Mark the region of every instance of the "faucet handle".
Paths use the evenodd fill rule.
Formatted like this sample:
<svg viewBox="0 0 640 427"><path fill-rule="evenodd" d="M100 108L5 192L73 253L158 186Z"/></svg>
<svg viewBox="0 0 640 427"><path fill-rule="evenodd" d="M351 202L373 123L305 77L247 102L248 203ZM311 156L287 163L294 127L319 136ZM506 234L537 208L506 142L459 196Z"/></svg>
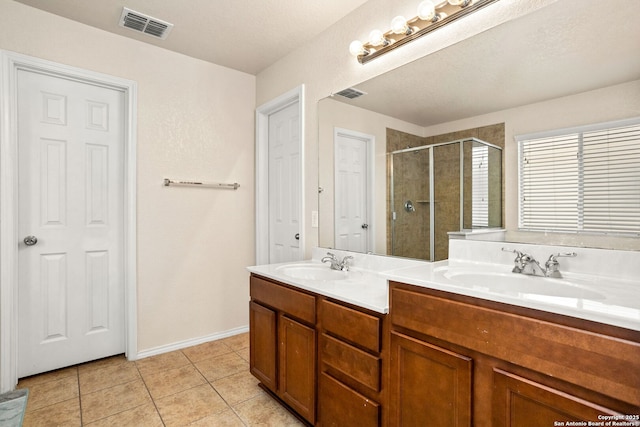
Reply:
<svg viewBox="0 0 640 427"><path fill-rule="evenodd" d="M565 253L559 253L551 254L547 262L548 263L558 263L557 258L560 257L574 257L578 256L576 252L567 252Z"/></svg>
<svg viewBox="0 0 640 427"><path fill-rule="evenodd" d="M522 258L527 254L523 254L521 251L514 249L506 248L504 246L501 250L505 252L511 252L516 254L516 258L514 260L514 267L512 271L514 273L521 273L523 268L524 268L524 261L526 261Z"/></svg>
<svg viewBox="0 0 640 427"><path fill-rule="evenodd" d="M515 249L512 249L504 247L500 249L505 252L511 252L516 254L519 259L523 254L519 251Z"/></svg>
<svg viewBox="0 0 640 427"><path fill-rule="evenodd" d="M559 263L557 259L559 257L576 257L578 253L573 252L561 253L550 254L549 258L545 264L546 271L544 276L557 278L561 278L562 276L558 269Z"/></svg>

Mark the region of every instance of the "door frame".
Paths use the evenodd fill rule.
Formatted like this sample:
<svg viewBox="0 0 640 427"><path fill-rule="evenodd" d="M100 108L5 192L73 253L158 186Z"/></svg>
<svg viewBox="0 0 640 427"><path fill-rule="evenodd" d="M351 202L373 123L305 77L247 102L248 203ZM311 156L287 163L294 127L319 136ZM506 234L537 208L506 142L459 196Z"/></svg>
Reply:
<svg viewBox="0 0 640 427"><path fill-rule="evenodd" d="M366 206L369 226L367 237L367 252L374 252L376 234L375 207L375 136L344 128L334 127L333 145L334 155L334 164L336 164L337 149L336 151L337 138L341 136L347 138L360 140L365 142L366 150L367 174L366 172L367 194L367 202ZM334 168L334 191L334 222L337 215L337 199L336 194L337 168ZM337 240L337 230L334 223L334 245Z"/></svg>
<svg viewBox="0 0 640 427"><path fill-rule="evenodd" d="M299 198L301 205L299 210L300 238L300 249L304 254L305 248L305 227L304 216L305 196L304 128L304 84L295 88L260 106L256 110L256 144L255 148L256 164L256 179L255 184L256 200L256 265L269 264L269 155L268 151L269 135L269 116L274 113L297 102L299 115L300 155L300 175L301 181Z"/></svg>
<svg viewBox="0 0 640 427"><path fill-rule="evenodd" d="M9 51L0 50L0 249L0 346L3 356L0 362L0 393L13 390L18 382L18 265L18 180L18 137L17 114L18 90L18 70L35 72L108 88L122 92L125 98L124 167L124 278L125 354L129 360L135 360L137 356L136 245L136 174L137 82L57 63Z"/></svg>

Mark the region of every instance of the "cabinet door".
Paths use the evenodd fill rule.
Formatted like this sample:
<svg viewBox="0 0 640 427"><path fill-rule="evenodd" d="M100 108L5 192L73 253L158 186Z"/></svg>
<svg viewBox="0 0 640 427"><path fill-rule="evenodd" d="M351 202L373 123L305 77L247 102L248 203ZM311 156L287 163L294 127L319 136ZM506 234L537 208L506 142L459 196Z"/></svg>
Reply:
<svg viewBox="0 0 640 427"><path fill-rule="evenodd" d="M252 301L250 304L250 372L267 387L275 393L277 384L277 373L276 369L277 359L277 341L276 312Z"/></svg>
<svg viewBox="0 0 640 427"><path fill-rule="evenodd" d="M315 419L316 339L315 330L281 314L279 322L279 337L280 341L279 364L279 396L299 414L313 424Z"/></svg>
<svg viewBox="0 0 640 427"><path fill-rule="evenodd" d="M493 427L545 427L557 425L564 425L567 421L596 422L603 422L598 417L605 415L621 415L619 412L576 397L569 394L498 369L494 369Z"/></svg>
<svg viewBox="0 0 640 427"><path fill-rule="evenodd" d="M392 331L391 338L390 407L390 424L396 426L471 426L471 399L472 359L422 341Z"/></svg>

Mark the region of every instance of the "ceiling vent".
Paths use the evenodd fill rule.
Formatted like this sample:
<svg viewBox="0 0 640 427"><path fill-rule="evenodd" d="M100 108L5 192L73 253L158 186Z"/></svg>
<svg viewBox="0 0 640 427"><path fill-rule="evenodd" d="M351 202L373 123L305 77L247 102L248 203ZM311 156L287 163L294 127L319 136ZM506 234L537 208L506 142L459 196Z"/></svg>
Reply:
<svg viewBox="0 0 640 427"><path fill-rule="evenodd" d="M151 36L165 40L173 27L173 24L163 21L141 13L132 10L125 7L120 18L119 26L131 29L135 31L144 33Z"/></svg>
<svg viewBox="0 0 640 427"><path fill-rule="evenodd" d="M336 95L337 95L351 99L354 99L367 94L367 93L354 88L348 88L336 93Z"/></svg>

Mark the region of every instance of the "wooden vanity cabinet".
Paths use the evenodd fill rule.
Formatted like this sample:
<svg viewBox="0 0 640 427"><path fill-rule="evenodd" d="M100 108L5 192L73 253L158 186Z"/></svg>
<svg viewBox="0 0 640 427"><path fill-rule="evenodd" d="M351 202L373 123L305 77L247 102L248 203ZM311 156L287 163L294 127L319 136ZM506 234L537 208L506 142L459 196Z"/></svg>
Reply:
<svg viewBox="0 0 640 427"><path fill-rule="evenodd" d="M389 425L428 425L538 427L548 427L571 421L597 422L602 415L636 415L640 413L640 332L524 308L399 283L390 282L390 316Z"/></svg>
<svg viewBox="0 0 640 427"><path fill-rule="evenodd" d="M315 424L316 410L316 332L315 328L316 316L316 297L312 294L298 290L283 284L252 275L250 279L250 371L270 391L311 424Z"/></svg>
<svg viewBox="0 0 640 427"><path fill-rule="evenodd" d="M318 307L319 355L318 426L346 426L375 427L383 425L383 349L387 346L382 342L387 316L319 296Z"/></svg>

